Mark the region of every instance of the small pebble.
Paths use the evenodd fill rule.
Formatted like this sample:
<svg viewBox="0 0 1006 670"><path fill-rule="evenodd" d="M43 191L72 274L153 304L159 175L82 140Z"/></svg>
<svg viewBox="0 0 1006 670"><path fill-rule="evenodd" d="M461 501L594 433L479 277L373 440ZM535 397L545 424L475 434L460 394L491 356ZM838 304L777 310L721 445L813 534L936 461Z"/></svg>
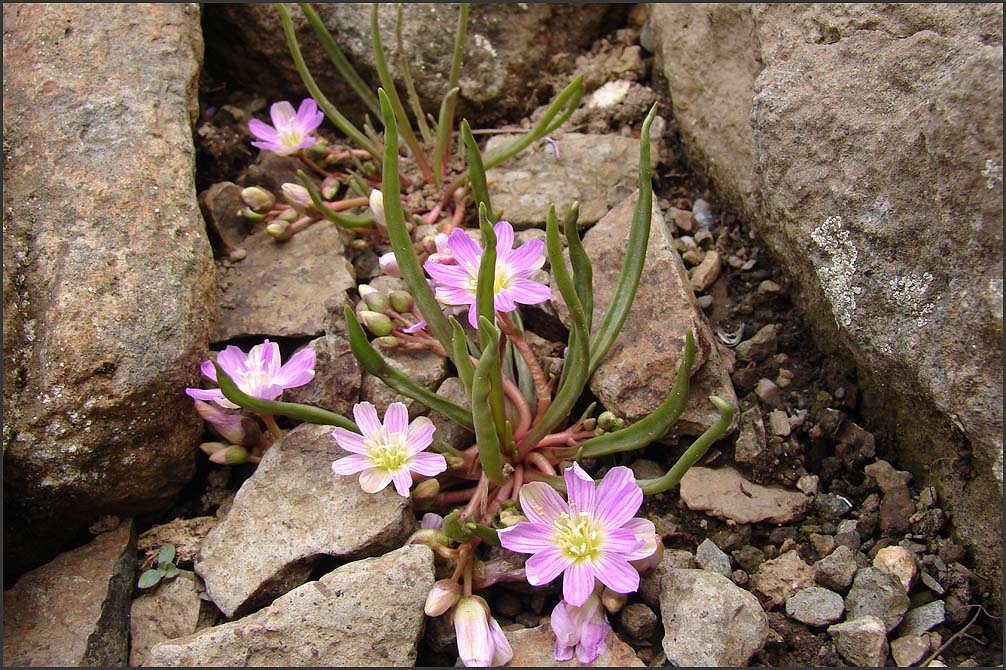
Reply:
<svg viewBox="0 0 1006 670"><path fill-rule="evenodd" d="M817 493L819 482L819 478L817 475L807 474L800 477L796 483L796 487L805 494L810 495Z"/></svg>
<svg viewBox="0 0 1006 670"><path fill-rule="evenodd" d="M794 378L793 372L787 369L783 368L778 371L775 383L781 388L786 388L790 386Z"/></svg>
<svg viewBox="0 0 1006 670"><path fill-rule="evenodd" d="M782 437L790 436L791 430L788 414L783 410L774 410L769 415L769 428L773 434Z"/></svg>
<svg viewBox="0 0 1006 670"><path fill-rule="evenodd" d="M709 230L701 229L695 233L694 238L696 243L703 248L709 249L713 246L714 239L712 234Z"/></svg>
<svg viewBox="0 0 1006 670"><path fill-rule="evenodd" d="M874 567L897 577L904 587L906 592L910 592L918 573L918 567L912 552L900 546L891 546L880 549L877 553L873 562Z"/></svg>
<svg viewBox="0 0 1006 670"><path fill-rule="evenodd" d="M698 250L698 246L693 237L686 235L674 239L672 247L680 254L683 254L689 251Z"/></svg>
<svg viewBox="0 0 1006 670"><path fill-rule="evenodd" d="M800 590L787 600L785 606L786 613L790 618L810 626L821 627L829 625L840 620L844 612L844 602L841 595L825 588L815 586Z"/></svg>
<svg viewBox="0 0 1006 670"><path fill-rule="evenodd" d="M917 635L911 635L897 638L890 643L890 650L895 662L898 667L909 667L914 665L923 659L930 651L929 641Z"/></svg>
<svg viewBox="0 0 1006 670"><path fill-rule="evenodd" d="M693 268L690 275L690 282L693 289L698 292L704 291L710 287L719 277L721 270L721 263L720 254L714 250L710 250L704 256L700 264Z"/></svg>
<svg viewBox="0 0 1006 670"><path fill-rule="evenodd" d="M810 535L809 538L812 546L815 552L818 556L825 557L829 555L835 549L836 545L834 538L829 535L815 533Z"/></svg>
<svg viewBox="0 0 1006 670"><path fill-rule="evenodd" d="M704 295L697 298L697 302L698 306L702 309L707 309L713 305L714 299L712 295Z"/></svg>
<svg viewBox="0 0 1006 670"><path fill-rule="evenodd" d="M692 205L692 217L697 225L705 229L711 228L714 222L714 218L710 204L702 198L695 200Z"/></svg>
<svg viewBox="0 0 1006 670"><path fill-rule="evenodd" d="M944 601L935 601L910 610L905 614L898 631L901 635L920 635L945 622L946 608Z"/></svg>
<svg viewBox="0 0 1006 670"><path fill-rule="evenodd" d="M697 547L696 554L696 563L704 570L715 572L724 576L730 577L732 571L729 557L713 542L707 538Z"/></svg>
<svg viewBox="0 0 1006 670"><path fill-rule="evenodd" d="M777 295L783 293L783 288L777 283L771 280L764 280L759 285L757 289L759 293L770 295Z"/></svg>
<svg viewBox="0 0 1006 670"><path fill-rule="evenodd" d="M781 391L777 385L771 380L762 377L755 385L755 393L762 401L771 406L777 405L781 400Z"/></svg>
<svg viewBox="0 0 1006 670"><path fill-rule="evenodd" d="M705 257L705 253L701 250L688 250L681 255L682 260L690 266L696 266L700 264Z"/></svg>
<svg viewBox="0 0 1006 670"><path fill-rule="evenodd" d="M631 638L642 641L651 639L658 630L659 621L657 615L650 607L643 603L634 603L624 608L619 615L622 627L627 635Z"/></svg>
<svg viewBox="0 0 1006 670"><path fill-rule="evenodd" d="M855 557L854 552L845 546L839 546L829 555L813 564L815 581L819 585L835 591L841 591L847 588L852 582L858 568Z"/></svg>
<svg viewBox="0 0 1006 670"><path fill-rule="evenodd" d="M691 212L673 207L670 207L667 212L667 218L670 219L678 230L684 233L691 233L695 228L695 224Z"/></svg>
<svg viewBox="0 0 1006 670"><path fill-rule="evenodd" d="M230 261L235 263L245 259L247 256L247 251L243 247L239 247L230 252L228 258Z"/></svg>

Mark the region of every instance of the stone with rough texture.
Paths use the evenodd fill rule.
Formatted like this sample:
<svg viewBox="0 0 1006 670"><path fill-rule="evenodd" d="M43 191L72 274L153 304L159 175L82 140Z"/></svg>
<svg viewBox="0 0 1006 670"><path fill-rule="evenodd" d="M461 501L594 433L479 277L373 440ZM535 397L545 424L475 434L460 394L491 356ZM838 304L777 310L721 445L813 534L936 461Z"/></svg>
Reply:
<svg viewBox="0 0 1006 670"><path fill-rule="evenodd" d="M326 556L345 561L385 552L399 545L415 528L415 519L407 500L399 496L391 486L376 494L363 493L356 478L334 475L330 463L346 454L336 443L330 426L304 424L291 431L269 449L251 478L242 485L226 518L210 532L195 563L195 570L205 581L207 594L228 617L239 616L264 605L305 582L319 559Z"/></svg>
<svg viewBox="0 0 1006 670"><path fill-rule="evenodd" d="M827 589L819 587L808 587L797 592L786 601L785 609L788 616L799 622L812 626L821 627L838 622L844 613L844 602L841 595Z"/></svg>
<svg viewBox="0 0 1006 670"><path fill-rule="evenodd" d="M558 52L578 53L600 33L605 18L623 16L624 9L603 4L576 6L537 4L499 5L471 5L461 73L457 120L466 116L474 128L527 115L552 92L549 75L561 72ZM246 4L208 7L206 25L209 62L218 64L228 81L274 99L300 99L307 95L284 40L279 15L271 5ZM457 5L404 4L402 38L410 72L425 111L436 115L449 82L458 18ZM362 3L318 4L315 8L343 52L375 93L378 85L370 27L370 5ZM290 4L290 12L307 65L322 91L359 127L366 109L330 62L299 8ZM408 107L400 66L401 53L396 44L394 7L381 5L378 14L381 38L387 61L404 105Z"/></svg>
<svg viewBox="0 0 1006 670"><path fill-rule="evenodd" d="M191 402L180 390L195 383L213 315L214 276L210 246L196 200L192 127L198 108L197 87L203 49L199 5L71 5L6 3L3 9L3 140L4 144L3 225L3 447L4 567L7 578L52 558L101 515L133 515L165 509L194 473L195 450L202 428Z"/></svg>
<svg viewBox="0 0 1006 670"><path fill-rule="evenodd" d="M434 581L433 553L426 546L409 545L379 557L356 561L342 566L318 580L304 584L274 601L269 607L239 620L203 630L193 635L159 644L151 650L148 665L180 667L205 666L269 667L410 666L415 664L417 643L422 633L425 617L422 606Z"/></svg>
<svg viewBox="0 0 1006 670"><path fill-rule="evenodd" d="M129 610L136 574L136 537L133 523L130 519L115 529L98 536L85 546L63 553L47 564L23 575L12 588L3 594L3 661L5 666L124 666L128 660Z"/></svg>
<svg viewBox="0 0 1006 670"><path fill-rule="evenodd" d="M711 539L707 538L696 548L696 561L702 569L710 571L729 577L732 571L729 555L728 557Z"/></svg>
<svg viewBox="0 0 1006 670"><path fill-rule="evenodd" d="M555 205L560 223L574 200L580 203L578 227L582 229L597 222L638 188L639 140L615 135L595 135L569 133L556 136L554 146L546 142L536 143L513 159L487 171L487 178L492 185L491 196L494 209L517 228L544 228L550 206ZM485 154L515 139L511 136L494 136L487 142Z"/></svg>
<svg viewBox="0 0 1006 670"><path fill-rule="evenodd" d="M666 549L660 563L653 570L641 575L638 592L644 603L655 608L659 607L660 597L662 586L662 579L670 570L678 568L683 569L694 569L696 565L694 557L691 553L684 550Z"/></svg>
<svg viewBox="0 0 1006 670"><path fill-rule="evenodd" d="M801 559L795 550L791 550L776 558L763 562L751 577L750 584L751 588L762 598L762 602L769 608L781 605L795 595L798 591L809 588L814 586L814 569Z"/></svg>
<svg viewBox="0 0 1006 670"><path fill-rule="evenodd" d="M362 372L356 359L351 352L348 340L340 333L327 333L323 336L311 341L308 345L316 352L315 377L306 385L284 391L283 400L291 402L313 405L338 413L351 418L353 406L358 402L362 381Z"/></svg>
<svg viewBox="0 0 1006 670"><path fill-rule="evenodd" d="M345 256L339 226L329 221L320 221L297 233L289 241L278 243L264 229L247 238L243 244L248 256L242 261L229 267L220 266L218 297L219 314L212 333L212 341L219 342L242 336L313 337L323 332L327 311L342 314L342 309L347 300L346 291L356 287L352 266Z"/></svg>
<svg viewBox="0 0 1006 670"><path fill-rule="evenodd" d="M684 348L685 333L690 328L695 335L696 355L692 370L690 397L683 413L664 439L670 440L682 435L699 435L719 418L719 413L707 398L716 395L736 407L736 395L707 319L697 305L681 260L674 249L662 214L654 202L646 260L635 299L621 331L591 380L590 387L604 407L631 422L646 417L665 401L674 383ZM638 192L619 204L584 236L583 246L593 265L594 326L599 325L612 299L621 269L635 204L638 197ZM552 302L567 327L572 323L555 281L552 281Z"/></svg>
<svg viewBox="0 0 1006 670"><path fill-rule="evenodd" d="M615 632L610 632L605 640L607 650L591 663L583 666L578 663L575 656L568 661L561 662L555 661L555 636L548 624L537 627L505 632L513 650L513 659L508 663L508 667L645 667L644 663L637 657L633 649L619 638Z"/></svg>
<svg viewBox="0 0 1006 670"><path fill-rule="evenodd" d="M890 652L898 667L911 667L923 659L930 652L930 644L928 640L916 635L909 635L911 636L900 637L890 642Z"/></svg>
<svg viewBox="0 0 1006 670"><path fill-rule="evenodd" d="M437 412L430 412L429 417L435 427L434 442L443 442L456 449L464 449L474 443L474 433L468 430ZM449 377L442 382L437 390L437 394L463 407L468 408L469 404L463 385L460 379L456 377Z"/></svg>
<svg viewBox="0 0 1006 670"><path fill-rule="evenodd" d="M175 578L162 581L155 589L135 599L130 610L130 648L129 665L138 667L145 664L152 647L158 643L192 634L205 627L213 625L216 617L216 611L211 604L201 598L196 575L189 571L180 571Z"/></svg>
<svg viewBox="0 0 1006 670"><path fill-rule="evenodd" d="M813 564L816 584L835 591L843 591L850 586L858 569L854 552L844 545L840 545L831 553Z"/></svg>
<svg viewBox="0 0 1006 670"><path fill-rule="evenodd" d="M900 635L920 635L941 624L945 621L946 609L944 601L935 601L909 610L905 615L898 630Z"/></svg>
<svg viewBox="0 0 1006 670"><path fill-rule="evenodd" d="M900 460L917 475L935 483L959 533L973 547L978 571L992 583L1002 583L1002 526L998 507L986 503L1003 498L1002 387L1003 99L1002 4L912 5L890 4L669 4L653 6L652 25L658 54L687 152L708 174L732 207L749 218L782 266L821 343L849 353L862 373L864 415L896 438Z"/></svg>
<svg viewBox="0 0 1006 670"><path fill-rule="evenodd" d="M448 373L446 359L431 351L426 350L416 351L401 349L380 351L386 362L426 389L433 391L444 381ZM422 403L400 394L375 376L363 372L361 397L374 405L382 418L391 402L402 402L407 406L411 418L428 413L429 409Z"/></svg>
<svg viewBox="0 0 1006 670"><path fill-rule="evenodd" d="M830 626L827 631L841 657L853 667L885 667L889 649L884 622L875 616L868 615Z"/></svg>
<svg viewBox="0 0 1006 670"><path fill-rule="evenodd" d="M663 578L660 599L660 607L665 633L662 644L667 658L675 666L745 666L753 655L762 648L769 634L768 618L754 595L738 587L725 577L703 570L671 569Z"/></svg>
<svg viewBox="0 0 1006 670"><path fill-rule="evenodd" d="M758 485L747 480L736 470L726 467L714 469L695 466L689 469L681 480L680 491L681 498L689 508L695 511L707 511L717 516L726 518L742 524L765 522L788 523L801 519L804 515L811 499L799 492Z"/></svg>
<svg viewBox="0 0 1006 670"><path fill-rule="evenodd" d="M906 593L910 592L919 571L914 554L909 550L900 546L889 546L879 550L874 558L873 566L898 578Z"/></svg>
<svg viewBox="0 0 1006 670"><path fill-rule="evenodd" d="M176 549L176 557L174 561L176 565L191 564L195 559L206 537L219 520L216 516L202 516L188 519L177 518L167 523L152 527L140 535L138 539L138 551L148 556L157 554L163 545L169 543L174 545Z"/></svg>
<svg viewBox="0 0 1006 670"><path fill-rule="evenodd" d="M850 620L871 614L885 622L888 632L899 625L908 609L909 599L900 581L894 576L875 568L862 568L857 573L852 587L846 597L846 607Z"/></svg>

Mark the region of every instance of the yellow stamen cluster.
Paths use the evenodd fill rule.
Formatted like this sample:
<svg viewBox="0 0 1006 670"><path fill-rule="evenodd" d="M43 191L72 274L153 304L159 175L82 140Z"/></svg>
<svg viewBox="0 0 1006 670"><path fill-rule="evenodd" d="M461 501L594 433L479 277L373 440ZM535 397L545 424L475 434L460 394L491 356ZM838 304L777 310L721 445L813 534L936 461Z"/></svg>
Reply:
<svg viewBox="0 0 1006 670"><path fill-rule="evenodd" d="M565 513L561 514L554 522L555 533L554 537L555 545L570 558L577 562L588 559L594 559L600 556L604 538L603 530L595 521L592 515L586 512L573 512L572 516Z"/></svg>
<svg viewBox="0 0 1006 670"><path fill-rule="evenodd" d="M405 436L399 433L386 435L383 430L363 440L368 449L370 458L375 467L391 473L401 470L405 465L408 458L408 452L405 442Z"/></svg>

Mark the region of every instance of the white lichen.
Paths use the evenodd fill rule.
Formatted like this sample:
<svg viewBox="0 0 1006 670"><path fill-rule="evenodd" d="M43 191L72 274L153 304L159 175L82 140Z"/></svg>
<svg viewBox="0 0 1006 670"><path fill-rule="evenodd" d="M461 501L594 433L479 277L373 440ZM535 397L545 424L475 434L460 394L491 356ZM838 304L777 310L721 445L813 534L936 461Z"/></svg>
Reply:
<svg viewBox="0 0 1006 670"><path fill-rule="evenodd" d="M488 52L493 58L497 57L497 52L491 43L488 38L479 33L476 33L472 35L476 46L481 49Z"/></svg>
<svg viewBox="0 0 1006 670"><path fill-rule="evenodd" d="M999 160L991 159L985 160L985 166L981 174L982 176L986 178L986 188L990 190L1002 181L1002 166Z"/></svg>
<svg viewBox="0 0 1006 670"><path fill-rule="evenodd" d="M856 306L856 296L862 293L862 288L854 284L854 278L858 253L851 241L849 231L843 228L843 219L838 216L831 216L811 232L811 238L823 253L830 257L831 263L814 266L822 289L831 306L832 313L838 324L843 327L851 327Z"/></svg>
<svg viewBox="0 0 1006 670"><path fill-rule="evenodd" d="M908 273L892 278L888 284L890 297L896 310L914 319L916 328L922 328L929 324L928 316L935 312L935 304L928 300L929 291L935 277L931 272L926 271L920 275L915 273Z"/></svg>

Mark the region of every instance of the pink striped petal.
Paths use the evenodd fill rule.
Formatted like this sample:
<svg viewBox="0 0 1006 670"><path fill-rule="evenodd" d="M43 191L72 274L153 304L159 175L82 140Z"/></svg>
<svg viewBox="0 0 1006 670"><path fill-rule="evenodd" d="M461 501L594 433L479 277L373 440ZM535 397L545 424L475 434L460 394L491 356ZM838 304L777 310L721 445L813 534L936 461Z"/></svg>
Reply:
<svg viewBox="0 0 1006 670"><path fill-rule="evenodd" d="M356 433L340 427L338 427L333 430L332 434L340 447L345 451L356 454L361 454L365 455L369 454L369 450L364 443L362 436Z"/></svg>
<svg viewBox="0 0 1006 670"><path fill-rule="evenodd" d="M442 284L456 288L466 288L468 283L473 277L463 266L457 265L448 265L427 261L424 265L424 269L433 279Z"/></svg>
<svg viewBox="0 0 1006 670"><path fill-rule="evenodd" d="M409 460L408 465L409 470L419 475L430 477L436 476L447 469L446 458L441 454L424 452L415 455Z"/></svg>
<svg viewBox="0 0 1006 670"><path fill-rule="evenodd" d="M472 328L477 330L479 328L477 311L474 300L469 307L468 316L468 321Z"/></svg>
<svg viewBox="0 0 1006 670"><path fill-rule="evenodd" d="M549 287L531 280L519 278L512 280L509 292L514 301L522 304L531 305L539 304L546 301L550 300L551 294Z"/></svg>
<svg viewBox="0 0 1006 670"><path fill-rule="evenodd" d="M194 388L186 388L185 393L194 399L207 401L224 399L223 392L219 389L211 389L207 390Z"/></svg>
<svg viewBox="0 0 1006 670"><path fill-rule="evenodd" d="M513 657L513 653L512 648L505 634L495 619L490 616L488 619L490 640L494 647L493 657L491 662L492 666L497 667L505 665L511 661Z"/></svg>
<svg viewBox="0 0 1006 670"><path fill-rule="evenodd" d="M544 585L552 581L564 571L572 568L571 560L560 551L552 546L528 558L525 564L525 572L528 583L534 586Z"/></svg>
<svg viewBox="0 0 1006 670"><path fill-rule="evenodd" d="M364 437L368 438L381 431L383 427L380 421L375 407L369 402L363 402L355 405L353 409L354 417Z"/></svg>
<svg viewBox="0 0 1006 670"><path fill-rule="evenodd" d="M604 551L626 556L628 554L637 552L644 543L643 539L635 535L630 529L620 528L614 529L610 528L604 531Z"/></svg>
<svg viewBox="0 0 1006 670"><path fill-rule="evenodd" d="M392 480L391 476L385 470L369 469L361 472L359 480L362 489L368 493L375 493L384 489Z"/></svg>
<svg viewBox="0 0 1006 670"><path fill-rule="evenodd" d="M513 526L498 530L499 539L503 547L516 552L534 554L554 546L553 534L554 530L553 526L536 523L522 522Z"/></svg>
<svg viewBox="0 0 1006 670"><path fill-rule="evenodd" d="M409 420L408 411L405 405L400 402L393 402L389 406L385 414L384 427L388 434L400 434L404 435L408 432L409 426Z"/></svg>
<svg viewBox="0 0 1006 670"><path fill-rule="evenodd" d="M516 305L512 297L512 291L507 290L497 293L494 297L494 307L497 311L504 312L510 312L516 310Z"/></svg>
<svg viewBox="0 0 1006 670"><path fill-rule="evenodd" d="M251 119L248 124L248 129L253 135L259 139L269 143L274 143L278 142L278 135L276 129L260 120L256 119Z"/></svg>
<svg viewBox="0 0 1006 670"><path fill-rule="evenodd" d="M572 513L582 512L593 513L595 497L595 481L575 462L563 472L567 488L567 495L569 507Z"/></svg>
<svg viewBox="0 0 1006 670"><path fill-rule="evenodd" d="M565 572L563 584L563 597L570 604L578 607L584 604L593 592L595 587L594 570L588 561L584 561L577 563L571 563Z"/></svg>
<svg viewBox="0 0 1006 670"><path fill-rule="evenodd" d="M536 239L532 239L513 251L506 260L508 265L514 274L526 278L535 271L543 267L545 261L545 257L543 253L544 243L540 240Z"/></svg>
<svg viewBox="0 0 1006 670"><path fill-rule="evenodd" d="M305 134L312 132L322 123L324 116L318 109L316 101L312 98L306 98L300 103L295 121Z"/></svg>
<svg viewBox="0 0 1006 670"><path fill-rule="evenodd" d="M406 437L409 455L415 455L429 447L432 442L433 437L436 427L428 417L418 417L409 425Z"/></svg>
<svg viewBox="0 0 1006 670"><path fill-rule="evenodd" d="M278 142L264 142L252 141L250 144L255 147L263 150L273 152L282 155L289 153L289 149Z"/></svg>
<svg viewBox="0 0 1006 670"><path fill-rule="evenodd" d="M235 346L229 345L216 356L216 362L219 367L230 376L234 377L235 373L244 365L248 357L242 350Z"/></svg>
<svg viewBox="0 0 1006 670"><path fill-rule="evenodd" d="M482 250L476 242L461 228L455 228L450 234L448 238L448 245L453 255L461 266L469 266L477 269L480 263L482 254Z"/></svg>
<svg viewBox="0 0 1006 670"><path fill-rule="evenodd" d="M651 556L657 548L657 542L663 541L657 536L654 524L648 520L636 517L623 524L624 529L631 530L636 537L643 541L643 542L637 550L624 555L624 558L629 561L636 561Z"/></svg>
<svg viewBox="0 0 1006 670"><path fill-rule="evenodd" d="M341 475L351 475L372 468L373 464L367 456L354 454L337 460L332 463L332 468L335 473Z"/></svg>
<svg viewBox="0 0 1006 670"><path fill-rule="evenodd" d="M496 238L496 247L497 257L509 255L512 251L514 240L514 230L511 224L505 220L501 220L494 225L494 231Z"/></svg>
<svg viewBox="0 0 1006 670"><path fill-rule="evenodd" d="M273 103L270 108L270 116L274 127L278 129L288 125L296 119L296 113L291 103L284 101Z"/></svg>
<svg viewBox="0 0 1006 670"><path fill-rule="evenodd" d="M200 368L201 373L206 377L215 382L217 382L217 375L215 367L212 360L206 360L201 363Z"/></svg>
<svg viewBox="0 0 1006 670"><path fill-rule="evenodd" d="M636 481L632 470L623 466L610 468L598 486L594 511L596 518L610 528L620 528L634 516L643 502L643 493Z"/></svg>
<svg viewBox="0 0 1006 670"><path fill-rule="evenodd" d="M406 498L409 496L411 487L413 482L411 475L407 468L395 472L390 475L397 493L401 496Z"/></svg>
<svg viewBox="0 0 1006 670"><path fill-rule="evenodd" d="M618 593L630 593L636 591L639 585L639 572L631 566L625 558L615 554L606 552L593 561L593 570L596 576L605 586Z"/></svg>
<svg viewBox="0 0 1006 670"><path fill-rule="evenodd" d="M520 490L519 497L521 508L524 514L531 522L550 525L562 514L569 514L569 508L566 503L551 486L542 482L530 482L523 485Z"/></svg>
<svg viewBox="0 0 1006 670"><path fill-rule="evenodd" d="M293 355L289 361L280 368L275 380L285 388L293 388L305 385L312 381L315 375L314 368L316 361L316 353L312 347L306 347Z"/></svg>

